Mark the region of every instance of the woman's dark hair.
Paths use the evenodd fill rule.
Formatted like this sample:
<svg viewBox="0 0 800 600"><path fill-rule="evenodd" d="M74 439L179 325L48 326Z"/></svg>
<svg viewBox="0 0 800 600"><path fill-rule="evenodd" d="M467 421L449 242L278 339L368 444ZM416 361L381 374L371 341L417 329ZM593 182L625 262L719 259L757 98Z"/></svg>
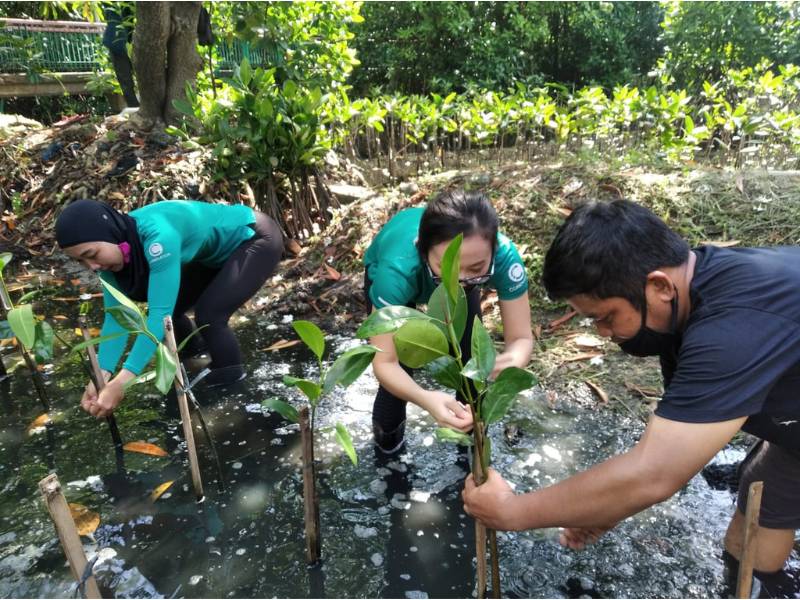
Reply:
<svg viewBox="0 0 800 600"><path fill-rule="evenodd" d="M598 298L621 297L627 299L637 310L643 307L644 288L648 274L661 268L679 266L688 259L690 246L650 210L626 199L605 203L593 201L576 208L561 226L545 257L542 281L550 298L555 300L585 294Z"/></svg>
<svg viewBox="0 0 800 600"><path fill-rule="evenodd" d="M417 247L421 257L426 261L431 248L440 243L450 241L460 234L466 237L477 234L490 242L493 255L497 245L498 220L496 211L484 193L474 191L466 192L460 188L442 192L429 202L422 216L418 233Z"/></svg>

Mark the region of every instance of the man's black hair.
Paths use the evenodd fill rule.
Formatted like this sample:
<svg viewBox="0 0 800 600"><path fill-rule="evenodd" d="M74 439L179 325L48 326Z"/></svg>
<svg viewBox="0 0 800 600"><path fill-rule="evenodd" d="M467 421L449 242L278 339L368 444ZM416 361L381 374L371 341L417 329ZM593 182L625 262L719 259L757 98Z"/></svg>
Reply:
<svg viewBox="0 0 800 600"><path fill-rule="evenodd" d="M431 248L439 243L449 241L462 234L466 237L477 234L490 242L493 254L496 248L498 227L498 219L495 209L485 194L475 191L464 192L461 188L442 192L429 202L420 221L417 244L417 248L423 260L427 260Z"/></svg>
<svg viewBox="0 0 800 600"><path fill-rule="evenodd" d="M617 200L609 203L593 201L576 208L561 226L545 257L543 272L543 283L550 298L556 300L584 294L600 298L623 297L639 310L643 308L645 284L649 273L661 268L679 266L688 259L690 246L650 210L631 201Z"/></svg>

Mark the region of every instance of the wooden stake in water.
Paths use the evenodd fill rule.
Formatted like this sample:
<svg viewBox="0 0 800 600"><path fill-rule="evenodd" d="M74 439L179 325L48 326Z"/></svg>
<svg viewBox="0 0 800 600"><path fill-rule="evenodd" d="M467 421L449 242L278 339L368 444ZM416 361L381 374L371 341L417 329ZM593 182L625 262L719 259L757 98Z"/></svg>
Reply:
<svg viewBox="0 0 800 600"><path fill-rule="evenodd" d="M182 370L178 368L175 379L175 388L182 422L182 426L187 445L192 480L198 502L202 500L204 495L198 460L187 398L184 390L185 382L183 378ZM164 329L164 340L175 361L179 361L172 320L170 316L166 316L163 321Z"/></svg>
<svg viewBox="0 0 800 600"><path fill-rule="evenodd" d="M97 358L95 347L89 344L86 349L92 371L94 375L94 382L98 393L102 390L105 385L105 380ZM122 449L123 444L115 418L112 414L105 418L110 428L111 436L116 448ZM88 328L85 315L79 315L79 326L85 340L89 341L91 338Z"/></svg>
<svg viewBox="0 0 800 600"><path fill-rule="evenodd" d="M748 498L745 516L745 525L743 536L742 553L740 557L736 598L750 598L752 583L752 575L755 562L759 524L759 519L763 486L763 481L751 482L748 492Z"/></svg>
<svg viewBox="0 0 800 600"><path fill-rule="evenodd" d="M309 420L309 410L307 406L301 409L299 415L299 421L301 436L304 509L307 564L311 565L318 562L321 554L321 544L319 510L316 488L314 461L313 433Z"/></svg>
<svg viewBox="0 0 800 600"><path fill-rule="evenodd" d="M476 564L477 590L477 598L485 598L487 587L487 563L486 559L487 539L487 532L486 528L481 522L476 519L475 524ZM484 475L481 466L478 447L475 447L475 452L473 456L473 475L476 485L482 484L484 480Z"/></svg>
<svg viewBox="0 0 800 600"><path fill-rule="evenodd" d="M73 577L80 582L86 568L87 561L78 532L56 474L52 473L39 482L39 487L58 534L63 549L68 561ZM88 577L84 585L84 597L89 598L102 598L94 576Z"/></svg>

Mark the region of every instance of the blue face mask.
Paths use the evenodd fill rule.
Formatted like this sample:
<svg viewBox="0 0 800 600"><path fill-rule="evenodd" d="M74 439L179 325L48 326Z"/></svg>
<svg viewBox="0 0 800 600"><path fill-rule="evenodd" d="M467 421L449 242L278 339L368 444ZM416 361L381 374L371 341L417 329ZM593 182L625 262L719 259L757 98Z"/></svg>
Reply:
<svg viewBox="0 0 800 600"><path fill-rule="evenodd" d="M673 354L680 336L677 330L678 310L678 288L673 284L675 294L671 302L671 312L670 327L668 332L659 332L647 327L646 322L647 307L646 296L643 305L641 327L633 337L619 344L620 349L627 354L639 357Z"/></svg>

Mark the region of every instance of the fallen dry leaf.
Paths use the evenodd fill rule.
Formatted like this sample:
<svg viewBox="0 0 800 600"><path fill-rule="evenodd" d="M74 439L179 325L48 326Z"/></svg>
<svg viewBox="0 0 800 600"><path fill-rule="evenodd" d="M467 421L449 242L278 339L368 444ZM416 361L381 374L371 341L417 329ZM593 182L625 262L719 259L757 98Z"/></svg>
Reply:
<svg viewBox="0 0 800 600"><path fill-rule="evenodd" d="M552 331L558 328L563 325L575 316L577 315L577 311L572 310L563 316L548 323L547 328L548 330Z"/></svg>
<svg viewBox="0 0 800 600"><path fill-rule="evenodd" d="M288 340L282 339L268 347L262 351L275 351L293 346L299 344L302 340Z"/></svg>
<svg viewBox="0 0 800 600"><path fill-rule="evenodd" d="M581 334L573 339L573 343L578 347L582 349L586 349L599 348L603 347L605 344L604 340L595 336L586 334Z"/></svg>
<svg viewBox="0 0 800 600"><path fill-rule="evenodd" d="M94 534L100 523L100 518L99 514L90 510L86 507L80 504L74 503L68 503L70 512L78 532L79 536L88 536Z"/></svg>
<svg viewBox="0 0 800 600"><path fill-rule="evenodd" d="M740 193L744 194L744 186L743 177L742 173L737 173L735 180L735 185L737 189Z"/></svg>
<svg viewBox="0 0 800 600"><path fill-rule="evenodd" d="M68 317L64 315L56 314L58 315L54 315L52 318L59 321L63 321L68 320Z"/></svg>
<svg viewBox="0 0 800 600"><path fill-rule="evenodd" d="M161 484L154 489L150 495L150 499L153 503L160 498L166 491L168 489L173 485L174 481L168 481Z"/></svg>
<svg viewBox="0 0 800 600"><path fill-rule="evenodd" d="M602 404L607 405L609 401L608 395L601 387L594 383L590 381L585 381L586 385L591 389L601 402Z"/></svg>
<svg viewBox="0 0 800 600"><path fill-rule="evenodd" d="M286 243L286 249L290 251L293 255L298 255L301 253L302 249L301 245L297 241L293 239L289 239Z"/></svg>
<svg viewBox="0 0 800 600"><path fill-rule="evenodd" d="M100 335L101 331L99 328L92 327L88 328L89 337L96 337ZM75 327L74 332L77 336L83 336L82 330L80 328L76 328Z"/></svg>
<svg viewBox="0 0 800 600"><path fill-rule="evenodd" d="M127 451L162 457L168 455L166 451L159 447L153 444L141 441L135 441L124 444L123 449Z"/></svg>
<svg viewBox="0 0 800 600"><path fill-rule="evenodd" d="M592 358L599 357L605 355L601 352L587 352L585 353L578 354L567 358L562 361L564 363L574 362L592 359Z"/></svg>
<svg viewBox="0 0 800 600"><path fill-rule="evenodd" d="M625 387L631 391L639 394L644 398L648 399L653 398L657 398L661 396L661 392L658 390L650 388L640 387L630 382L625 382Z"/></svg>
<svg viewBox="0 0 800 600"><path fill-rule="evenodd" d="M700 245L709 245L724 248L736 246L740 244L740 240L729 240L721 241L709 240L700 242Z"/></svg>
<svg viewBox="0 0 800 600"><path fill-rule="evenodd" d="M82 283L80 279L76 278L72 279L71 278L70 283L74 286L78 286Z"/></svg>
<svg viewBox="0 0 800 600"><path fill-rule="evenodd" d="M27 435L33 435L39 433L45 429L46 424L52 422L52 420L49 413L44 413L36 418L33 422L30 423L27 429Z"/></svg>
<svg viewBox="0 0 800 600"><path fill-rule="evenodd" d="M327 274L325 278L330 280L337 281L341 279L341 274L336 269L325 263L323 263L326 270Z"/></svg>

